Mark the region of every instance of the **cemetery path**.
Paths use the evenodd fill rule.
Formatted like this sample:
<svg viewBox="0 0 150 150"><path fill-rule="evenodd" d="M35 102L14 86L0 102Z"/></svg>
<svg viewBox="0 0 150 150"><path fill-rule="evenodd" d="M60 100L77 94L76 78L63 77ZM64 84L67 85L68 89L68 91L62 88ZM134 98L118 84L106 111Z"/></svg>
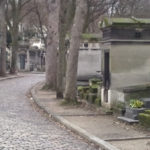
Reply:
<svg viewBox="0 0 150 150"><path fill-rule="evenodd" d="M1 81L0 84L0 149L7 150L64 150L97 150L93 145L90 145L76 135L68 131L62 127L52 120L48 119L40 113L31 105L31 103L26 96L26 93L31 86L44 79L44 75L38 74L28 74L24 76L26 77L9 80Z"/></svg>

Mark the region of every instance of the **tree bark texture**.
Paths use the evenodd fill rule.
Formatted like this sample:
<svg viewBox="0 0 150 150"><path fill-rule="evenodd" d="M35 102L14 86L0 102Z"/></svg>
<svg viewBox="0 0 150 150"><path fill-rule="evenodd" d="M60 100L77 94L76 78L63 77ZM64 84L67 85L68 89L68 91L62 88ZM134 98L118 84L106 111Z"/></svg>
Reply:
<svg viewBox="0 0 150 150"><path fill-rule="evenodd" d="M57 92L57 98L63 98L63 94L65 86L64 77L65 79L66 69L66 57L67 47L65 39L66 37L67 31L69 30L70 26L71 22L72 24L72 19L74 11L73 6L73 1L71 0L60 0L59 17L59 50L58 54L57 71L57 89L56 94Z"/></svg>
<svg viewBox="0 0 150 150"><path fill-rule="evenodd" d="M11 61L10 72L12 74L16 74L17 72L17 58L18 44L18 27L15 28L11 30L12 44L11 43L12 53ZM16 26L18 26L17 24Z"/></svg>
<svg viewBox="0 0 150 150"><path fill-rule="evenodd" d="M57 70L57 93L56 91L57 95L57 98L63 98L63 81L65 69L65 63L66 53L65 42L66 30L66 26L64 20L65 22L65 10L63 6L62 7L64 0L63 0L59 2L61 3L60 5L59 20L59 50L58 55Z"/></svg>
<svg viewBox="0 0 150 150"><path fill-rule="evenodd" d="M48 4L47 7L49 13L48 16L48 31L47 42L46 59L46 85L50 88L55 90L56 89L57 75L57 57L58 39L58 26L59 6L59 0L48 0L47 3Z"/></svg>
<svg viewBox="0 0 150 150"><path fill-rule="evenodd" d="M0 3L0 76L5 76L6 74L6 29L5 14L5 9L4 11L5 5L6 0L5 2L5 0L1 0Z"/></svg>
<svg viewBox="0 0 150 150"><path fill-rule="evenodd" d="M82 33L85 20L85 18L87 11L87 0L77 0L76 3L76 9L74 21L73 28L72 26L71 40L68 59L67 65L66 80L65 96L65 100L69 102L75 102L76 100L77 92L76 88L77 76L78 58L79 52L80 43L81 35Z"/></svg>

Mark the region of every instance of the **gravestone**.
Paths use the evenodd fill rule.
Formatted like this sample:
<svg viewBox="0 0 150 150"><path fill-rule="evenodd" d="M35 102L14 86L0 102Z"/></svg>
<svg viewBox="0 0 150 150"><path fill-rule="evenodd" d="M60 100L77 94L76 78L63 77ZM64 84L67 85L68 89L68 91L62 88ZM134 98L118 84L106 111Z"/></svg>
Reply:
<svg viewBox="0 0 150 150"><path fill-rule="evenodd" d="M146 108L131 108L130 107L126 108L125 118L126 117L134 120L138 120L138 117L139 113L143 113L145 109Z"/></svg>

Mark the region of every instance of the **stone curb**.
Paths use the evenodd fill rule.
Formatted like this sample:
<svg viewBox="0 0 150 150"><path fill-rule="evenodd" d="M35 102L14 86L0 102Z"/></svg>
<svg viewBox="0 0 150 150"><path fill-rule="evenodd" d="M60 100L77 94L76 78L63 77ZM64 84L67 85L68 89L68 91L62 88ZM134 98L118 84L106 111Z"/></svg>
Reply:
<svg viewBox="0 0 150 150"><path fill-rule="evenodd" d="M123 141L136 140L149 139L150 139L150 136L141 136L139 137L130 137L124 138L110 139L109 139L104 140L110 142L113 141L111 142L118 141Z"/></svg>
<svg viewBox="0 0 150 150"><path fill-rule="evenodd" d="M29 71L25 72L21 71L23 72L20 71L20 73L27 74L42 74L42 75L46 73L44 72L35 72L37 71L34 72L30 71L32 72Z"/></svg>
<svg viewBox="0 0 150 150"><path fill-rule="evenodd" d="M31 93L33 100L38 106L40 108L47 114L56 121L62 124L69 129L88 140L88 141L93 143L100 147L103 150L120 150L109 143L89 133L85 130L75 125L62 117L58 115L56 115L52 112L51 112L45 108L45 107L41 105L39 101L37 96L36 95L36 90L35 92L36 87L37 87L42 83L40 83L36 84L31 90Z"/></svg>
<svg viewBox="0 0 150 150"><path fill-rule="evenodd" d="M18 78L24 77L25 76L17 75L19 76L7 77L1 78L0 81L8 80Z"/></svg>

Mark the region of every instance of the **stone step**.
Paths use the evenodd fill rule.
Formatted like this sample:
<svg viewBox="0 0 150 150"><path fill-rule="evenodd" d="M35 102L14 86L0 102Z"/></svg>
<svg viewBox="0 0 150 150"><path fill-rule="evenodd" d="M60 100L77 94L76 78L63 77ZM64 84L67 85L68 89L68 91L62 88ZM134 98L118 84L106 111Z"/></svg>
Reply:
<svg viewBox="0 0 150 150"><path fill-rule="evenodd" d="M122 116L118 117L116 117L120 120L131 124L132 123L139 123L139 120L136 120L132 119Z"/></svg>

